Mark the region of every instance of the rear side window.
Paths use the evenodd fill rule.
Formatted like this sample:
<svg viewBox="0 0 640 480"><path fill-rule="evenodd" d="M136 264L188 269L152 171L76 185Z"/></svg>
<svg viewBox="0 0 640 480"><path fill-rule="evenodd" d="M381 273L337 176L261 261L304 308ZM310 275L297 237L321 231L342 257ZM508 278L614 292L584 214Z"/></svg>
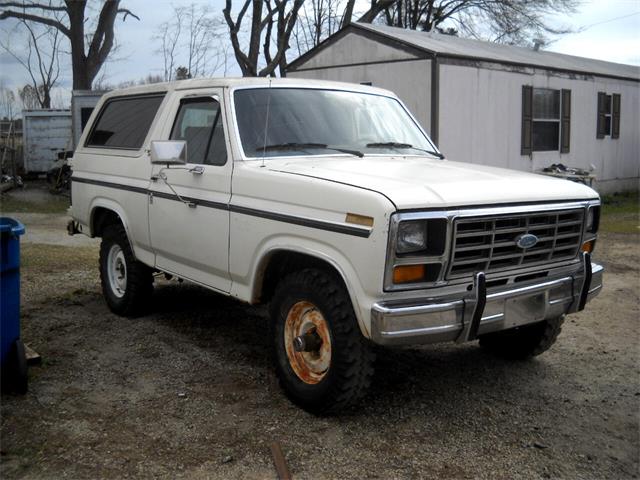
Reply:
<svg viewBox="0 0 640 480"><path fill-rule="evenodd" d="M99 147L129 149L137 150L141 147L164 96L165 94L133 97L121 97L108 100L102 109L86 143L87 147Z"/></svg>

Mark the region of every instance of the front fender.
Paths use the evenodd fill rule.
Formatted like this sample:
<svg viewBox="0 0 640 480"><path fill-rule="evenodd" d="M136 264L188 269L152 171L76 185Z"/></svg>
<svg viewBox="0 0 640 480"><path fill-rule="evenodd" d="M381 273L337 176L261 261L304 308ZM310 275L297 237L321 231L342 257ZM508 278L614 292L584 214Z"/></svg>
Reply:
<svg viewBox="0 0 640 480"><path fill-rule="evenodd" d="M249 298L252 303L258 302L262 288L265 270L274 254L282 252L291 252L309 256L319 260L332 267L342 279L347 289L361 332L366 338L370 338L370 303L361 299L368 298L358 277L356 269L350 260L343 255L340 251L330 245L307 238L288 238L281 236L274 236L263 241L259 246L251 266L251 270L246 287L246 292L242 292L242 285L234 280L234 293L240 297Z"/></svg>

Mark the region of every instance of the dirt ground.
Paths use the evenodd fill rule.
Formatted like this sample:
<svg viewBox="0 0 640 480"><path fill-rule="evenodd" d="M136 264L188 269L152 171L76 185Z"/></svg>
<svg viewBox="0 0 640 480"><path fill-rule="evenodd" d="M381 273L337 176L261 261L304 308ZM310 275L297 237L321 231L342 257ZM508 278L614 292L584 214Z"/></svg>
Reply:
<svg viewBox="0 0 640 480"><path fill-rule="evenodd" d="M110 314L99 292L96 240L80 239L71 246L64 230L64 213L12 213L28 227L22 243L22 339L43 356L42 365L29 367L29 394L1 396L1 478L276 478L269 444L280 441L294 479L352 478L527 479L543 478L626 479L640 476L640 375L639 350L640 232L600 234L595 258L606 266L605 289L583 312L568 317L558 342L551 351L531 361L511 363L487 355L475 343L404 349L379 349L373 388L359 410L334 418L316 418L290 404L278 387L271 364L265 313L194 286L159 280L148 315L132 321Z"/></svg>

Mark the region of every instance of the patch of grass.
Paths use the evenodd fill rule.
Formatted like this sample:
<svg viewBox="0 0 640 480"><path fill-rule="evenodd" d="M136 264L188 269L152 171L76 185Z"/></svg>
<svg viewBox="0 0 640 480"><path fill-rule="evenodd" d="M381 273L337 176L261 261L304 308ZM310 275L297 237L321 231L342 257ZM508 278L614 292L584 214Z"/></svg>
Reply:
<svg viewBox="0 0 640 480"><path fill-rule="evenodd" d="M632 192L626 192L617 194L602 196L603 208L603 213L607 214L620 213L633 213L637 214L640 210L640 191L636 191Z"/></svg>
<svg viewBox="0 0 640 480"><path fill-rule="evenodd" d="M0 212L33 213L55 213L64 214L70 205L69 198L61 195L49 195L41 199L22 198L22 195L17 195L7 192L0 197Z"/></svg>
<svg viewBox="0 0 640 480"><path fill-rule="evenodd" d="M71 271L77 271L97 269L98 263L99 250L97 246L85 247L73 247L54 245L23 243L21 246L21 268L27 270L34 270L43 273L53 273Z"/></svg>
<svg viewBox="0 0 640 480"><path fill-rule="evenodd" d="M639 192L627 192L620 194L616 194L602 197L603 205L600 226L600 231L611 233L640 234L640 197Z"/></svg>

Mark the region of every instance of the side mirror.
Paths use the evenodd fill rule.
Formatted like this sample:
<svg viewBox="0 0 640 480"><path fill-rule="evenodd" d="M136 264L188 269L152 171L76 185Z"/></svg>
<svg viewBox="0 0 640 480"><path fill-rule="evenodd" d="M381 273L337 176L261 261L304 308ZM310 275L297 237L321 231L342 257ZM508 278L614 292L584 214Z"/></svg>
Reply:
<svg viewBox="0 0 640 480"><path fill-rule="evenodd" d="M187 143L183 140L173 140L169 141L152 141L150 149L151 164L176 165L182 165L186 164L187 156Z"/></svg>

